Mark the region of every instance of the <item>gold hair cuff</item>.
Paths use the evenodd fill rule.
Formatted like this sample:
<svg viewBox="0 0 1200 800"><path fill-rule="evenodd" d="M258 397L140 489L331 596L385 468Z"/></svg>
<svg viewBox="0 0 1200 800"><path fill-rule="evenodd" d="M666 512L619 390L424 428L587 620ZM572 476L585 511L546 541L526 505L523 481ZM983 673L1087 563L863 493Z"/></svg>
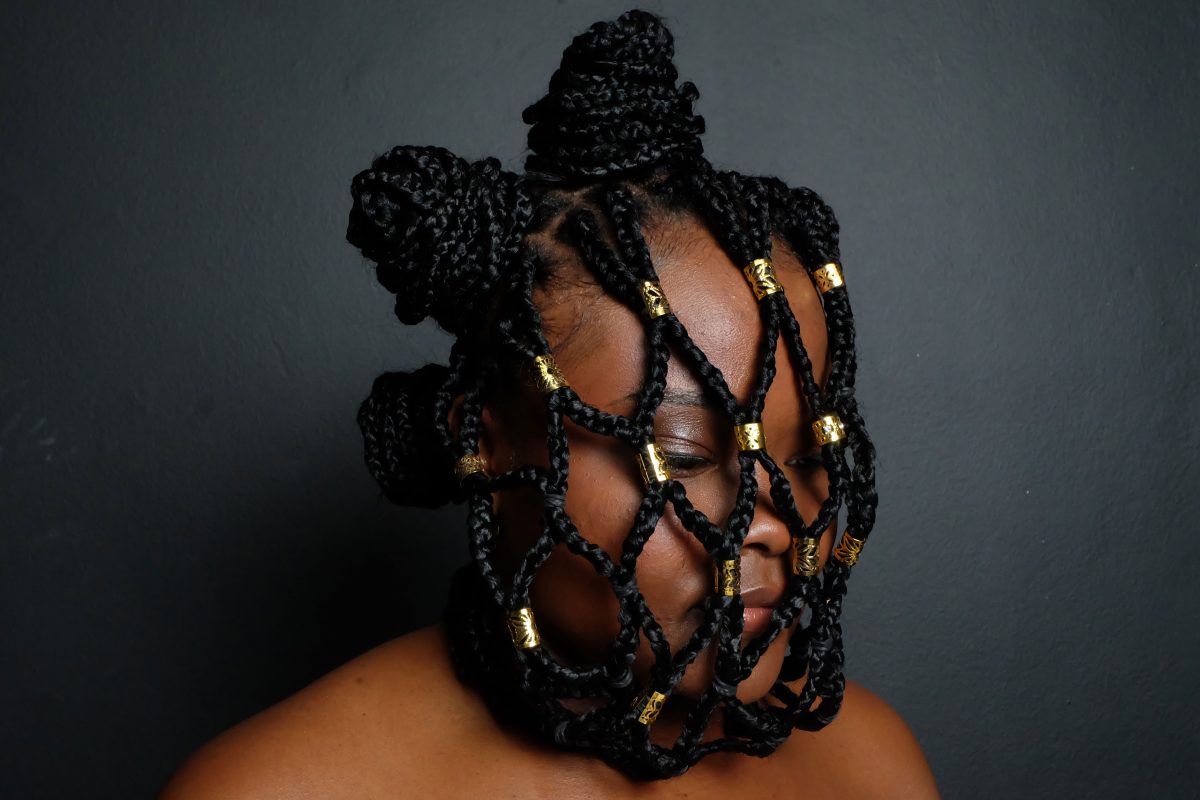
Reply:
<svg viewBox="0 0 1200 800"><path fill-rule="evenodd" d="M841 562L848 567L853 566L857 561L866 541L851 536L848 532L844 532L840 542L834 549L832 554L834 558Z"/></svg>
<svg viewBox="0 0 1200 800"><path fill-rule="evenodd" d="M632 707L640 707L640 712L637 721L641 724L648 726L656 720L660 713L666 698L665 694L655 691L647 691L636 698Z"/></svg>
<svg viewBox="0 0 1200 800"><path fill-rule="evenodd" d="M811 425L818 446L839 442L845 438L845 428L839 417L835 414L828 414L820 418Z"/></svg>
<svg viewBox="0 0 1200 800"><path fill-rule="evenodd" d="M528 607L523 607L514 611L509 612L506 618L509 631L515 646L520 649L530 649L536 647L540 644L540 638L534 618L532 609Z"/></svg>
<svg viewBox="0 0 1200 800"><path fill-rule="evenodd" d="M844 280L840 268L836 262L830 262L815 270L812 274L820 293L825 293L835 288L844 286Z"/></svg>
<svg viewBox="0 0 1200 800"><path fill-rule="evenodd" d="M458 481L461 482L469 475L476 473L486 473L485 464L483 459L479 454L473 453L469 453L460 457L457 461L455 467L455 473Z"/></svg>
<svg viewBox="0 0 1200 800"><path fill-rule="evenodd" d="M819 553L819 539L808 537L794 537L791 543L792 565L792 571L794 575L809 577L816 575L819 571L820 566Z"/></svg>
<svg viewBox="0 0 1200 800"><path fill-rule="evenodd" d="M745 267L743 271L752 288L757 299L760 300L771 294L782 291L782 287L775 274L771 261L765 258L757 258Z"/></svg>
<svg viewBox="0 0 1200 800"><path fill-rule="evenodd" d="M545 393L549 393L568 385L566 380L557 366L551 354L537 355L533 360L535 368L535 381L539 389Z"/></svg>
<svg viewBox="0 0 1200 800"><path fill-rule="evenodd" d="M663 483L670 480L670 474L666 465L665 456L660 447L654 441L648 441L638 453L638 462L642 477L647 486L657 483Z"/></svg>
<svg viewBox="0 0 1200 800"><path fill-rule="evenodd" d="M764 445L764 438L761 423L757 421L744 423L735 426L735 434L738 445L739 451L751 451L763 449Z"/></svg>
<svg viewBox="0 0 1200 800"><path fill-rule="evenodd" d="M640 288L644 304L651 319L673 313L660 284L654 281L643 281Z"/></svg>
<svg viewBox="0 0 1200 800"><path fill-rule="evenodd" d="M738 559L714 562L714 588L717 594L728 597L737 596L740 592L740 563Z"/></svg>

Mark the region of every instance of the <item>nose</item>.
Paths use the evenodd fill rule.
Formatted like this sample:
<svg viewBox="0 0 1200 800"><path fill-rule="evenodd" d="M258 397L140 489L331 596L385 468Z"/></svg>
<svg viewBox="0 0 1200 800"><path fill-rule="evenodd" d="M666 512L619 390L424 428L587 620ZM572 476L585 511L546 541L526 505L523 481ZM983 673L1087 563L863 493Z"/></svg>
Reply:
<svg viewBox="0 0 1200 800"><path fill-rule="evenodd" d="M742 548L755 550L768 557L777 557L789 551L791 540L790 532L782 515L770 493L771 488L769 475L765 467L756 460L755 465L755 477L758 487L755 506L750 525Z"/></svg>

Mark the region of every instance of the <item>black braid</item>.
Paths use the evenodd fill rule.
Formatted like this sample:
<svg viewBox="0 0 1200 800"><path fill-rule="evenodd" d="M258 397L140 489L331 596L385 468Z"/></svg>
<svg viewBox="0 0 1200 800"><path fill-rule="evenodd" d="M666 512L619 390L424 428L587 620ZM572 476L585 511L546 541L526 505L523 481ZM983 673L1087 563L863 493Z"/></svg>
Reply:
<svg viewBox="0 0 1200 800"><path fill-rule="evenodd" d="M824 387L818 384L794 314L781 291L758 301L764 335L749 401L743 406L674 314L647 315L640 290L644 281L657 281L642 225L657 216L684 212L704 221L735 265L770 258L776 236L811 271L838 260L838 225L832 210L811 190L712 168L702 155L703 119L693 113L695 86L676 83L672 36L655 15L633 10L612 22L598 23L571 42L544 98L525 110L531 152L523 175L504 172L493 158L469 163L438 147L397 147L355 178L347 238L377 264L378 279L396 295L396 315L407 324L431 316L457 337L448 365L380 375L359 413L369 468L390 500L410 504L467 503L470 562L455 577L446 614L455 668L464 680L477 687L496 714L568 748L594 752L630 774L650 779L678 775L706 755L727 750L767 756L796 728L817 730L835 717L844 691L841 613L850 567L831 557L820 576L794 575L763 633L743 646L742 597L712 594L696 632L674 652L636 583L636 562L669 506L714 561L738 559L757 504L757 466L768 474L770 497L794 538L819 538L845 506L849 531L861 542L870 534L875 519L874 452L854 395L855 351L853 316L844 286L821 293L829 335L830 370ZM775 374L775 352L781 337L811 415L836 414L845 425L845 441L821 448L830 490L814 520L804 522L780 465L763 449L739 452L740 480L725 530L693 505L679 480L649 483L618 557L583 538L564 509L570 460L565 420L638 449L653 439L655 411L663 400L670 349L696 374L711 405L734 425L758 420ZM548 232L586 268L601 288L639 315L644 324L647 353L642 387L629 416L604 413L566 385L545 394L548 466L520 465L495 476L473 471L459 484L451 474L456 459L477 452L484 398L520 390L533 357L551 354L533 292L554 274L553 257L534 239ZM534 574L559 544L583 559L611 585L619 603L619 630L599 663L563 664L547 646L513 647L504 615L529 607ZM716 650L714 679L686 715L682 732L670 748L653 743L634 700L651 689L669 697L689 664L710 646ZM509 576L495 569L494 492L531 485L544 496L542 529ZM808 609L810 620L793 628L772 703L738 701L734 692L776 638ZM643 636L654 658L648 685L638 685L631 669ZM708 721L720 708L725 718L724 736L705 740ZM457 436L447 426L447 413L455 397L464 398ZM591 700L583 712L567 708L562 698ZM799 692L786 683L804 678Z"/></svg>

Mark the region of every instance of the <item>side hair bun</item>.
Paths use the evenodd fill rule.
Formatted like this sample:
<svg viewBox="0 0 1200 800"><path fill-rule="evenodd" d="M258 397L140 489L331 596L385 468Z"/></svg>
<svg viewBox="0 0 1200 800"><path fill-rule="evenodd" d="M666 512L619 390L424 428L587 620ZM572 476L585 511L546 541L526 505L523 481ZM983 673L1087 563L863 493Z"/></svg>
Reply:
<svg viewBox="0 0 1200 800"><path fill-rule="evenodd" d="M360 406L357 419L364 440L365 460L369 471L388 499L397 504L433 508L461 499L458 485L453 479L450 455L438 437L433 412L435 396L449 378L450 368L439 364L428 364L413 372L385 372L375 379L370 394Z"/></svg>
<svg viewBox="0 0 1200 800"><path fill-rule="evenodd" d="M518 252L521 237L532 213L521 177L501 169L497 159L487 158L470 163L441 147L398 146L375 159L370 168L353 177L351 192L353 200L345 238L377 265L377 280L396 296L395 315L407 325L432 317L448 332L460 336L469 326Z"/></svg>

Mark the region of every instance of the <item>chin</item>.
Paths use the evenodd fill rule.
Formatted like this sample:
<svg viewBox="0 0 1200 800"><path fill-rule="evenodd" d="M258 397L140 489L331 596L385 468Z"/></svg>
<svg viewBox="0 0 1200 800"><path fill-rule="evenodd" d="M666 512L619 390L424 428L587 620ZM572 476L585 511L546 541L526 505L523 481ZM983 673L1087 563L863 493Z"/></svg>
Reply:
<svg viewBox="0 0 1200 800"><path fill-rule="evenodd" d="M767 696L772 688L779 679L787 647L788 629L780 633L763 654L747 678L739 684L736 693L737 699L742 702L754 702Z"/></svg>
<svg viewBox="0 0 1200 800"><path fill-rule="evenodd" d="M775 639L763 654L747 678L738 685L736 696L740 702L753 702L766 697L779 678L785 656L790 629L785 629ZM715 665L715 647L710 644L688 667L674 693L678 696L698 699L711 684Z"/></svg>

